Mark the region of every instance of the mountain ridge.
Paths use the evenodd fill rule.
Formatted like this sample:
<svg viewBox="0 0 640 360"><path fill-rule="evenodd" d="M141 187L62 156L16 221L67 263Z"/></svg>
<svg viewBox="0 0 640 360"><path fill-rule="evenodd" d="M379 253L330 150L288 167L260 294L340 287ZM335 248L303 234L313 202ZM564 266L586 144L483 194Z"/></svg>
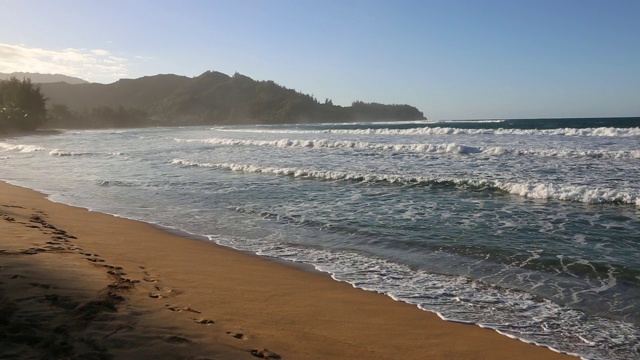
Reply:
<svg viewBox="0 0 640 360"><path fill-rule="evenodd" d="M172 74L161 74L132 79L122 79L110 84L85 83L73 84L62 82L38 84L44 95L49 99L48 106L53 112L51 126L101 127L110 126L117 127L228 124L260 124L295 123L376 120L416 120L425 119L424 114L416 108L409 105L369 103L354 101L351 106L334 105L330 99L320 102L313 96L280 85L271 80L259 81L238 73L231 76L217 71L207 71L193 78Z"/></svg>
<svg viewBox="0 0 640 360"><path fill-rule="evenodd" d="M76 77L60 74L44 74L40 73L20 72L13 72L11 73L0 73L0 80L7 80L14 77L20 80L28 78L34 83L40 84L41 83L48 83L65 82L71 84L76 84L89 83L86 80Z"/></svg>

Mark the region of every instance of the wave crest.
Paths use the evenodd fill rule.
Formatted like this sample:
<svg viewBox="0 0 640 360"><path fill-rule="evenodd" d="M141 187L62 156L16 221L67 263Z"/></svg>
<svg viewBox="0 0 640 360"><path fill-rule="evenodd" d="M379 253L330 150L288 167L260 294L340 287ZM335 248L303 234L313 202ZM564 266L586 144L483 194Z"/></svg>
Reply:
<svg viewBox="0 0 640 360"><path fill-rule="evenodd" d="M589 203L605 203L634 204L640 206L640 194L615 189L601 188L590 188L585 186L559 185L551 183L509 182L481 179L443 178L413 177L389 174L368 174L355 172L327 171L287 167L266 167L244 164L222 163L203 163L182 159L173 159L172 164L191 167L200 167L222 169L238 172L270 174L275 175L309 179L316 179L332 181L346 181L380 183L404 185L443 186L465 187L480 190L492 189L523 197L537 199L548 199Z"/></svg>
<svg viewBox="0 0 640 360"><path fill-rule="evenodd" d="M371 128L361 129L338 129L316 130L261 129L232 129L214 128L211 130L226 132L274 133L293 134L346 134L369 135L474 135L478 134L501 135L527 135L550 136L583 136L606 137L625 137L640 136L640 127L632 128L611 128L607 127L589 128L531 129L507 129L503 128L495 129L472 129L448 127L417 127L419 128L399 129L384 128L378 129Z"/></svg>
<svg viewBox="0 0 640 360"><path fill-rule="evenodd" d="M29 153L39 151L43 151L47 149L37 146L33 145L13 144L6 143L0 142L0 149L4 150L5 151L15 151L23 153Z"/></svg>
<svg viewBox="0 0 640 360"><path fill-rule="evenodd" d="M561 157L571 158L640 159L640 150L623 150L619 151L568 149L528 149L508 148L497 146L482 146L478 147L454 143L434 144L394 144L374 143L358 141L321 139L303 140L280 139L276 140L251 140L224 138L188 139L175 138L173 141L187 143L201 143L224 146L266 146L282 148L334 149L344 149L365 150L436 154L450 153L455 154L482 154L492 156L505 156L509 155L520 156Z"/></svg>
<svg viewBox="0 0 640 360"><path fill-rule="evenodd" d="M62 156L60 157L67 156L80 156L91 155L91 153L83 152L77 152L63 151L59 149L54 149L49 152L49 155L54 156Z"/></svg>

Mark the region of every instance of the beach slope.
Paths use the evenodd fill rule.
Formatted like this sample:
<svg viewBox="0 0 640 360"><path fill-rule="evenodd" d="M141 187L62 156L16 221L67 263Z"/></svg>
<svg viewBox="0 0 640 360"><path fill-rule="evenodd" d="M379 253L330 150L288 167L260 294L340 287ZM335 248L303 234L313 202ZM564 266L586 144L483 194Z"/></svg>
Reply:
<svg viewBox="0 0 640 360"><path fill-rule="evenodd" d="M519 341L479 327L442 321L437 316L383 295L356 289L348 284L335 281L325 274L290 266L195 239L176 235L147 224L51 202L37 192L0 182L0 358L185 359L249 359L256 358L317 359L557 359L573 357Z"/></svg>

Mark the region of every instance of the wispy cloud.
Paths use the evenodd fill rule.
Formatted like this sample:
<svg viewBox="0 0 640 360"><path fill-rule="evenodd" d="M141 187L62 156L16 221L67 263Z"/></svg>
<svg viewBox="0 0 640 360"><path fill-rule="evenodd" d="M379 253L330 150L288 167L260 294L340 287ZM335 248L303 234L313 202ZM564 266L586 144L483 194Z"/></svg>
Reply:
<svg viewBox="0 0 640 360"><path fill-rule="evenodd" d="M80 49L70 48L59 50L50 50L38 48L32 48L22 45L0 44L0 72L8 73L15 72L29 72L61 74L79 77L89 81L110 83L127 76L127 70L128 60L122 57L115 56L105 49Z"/></svg>

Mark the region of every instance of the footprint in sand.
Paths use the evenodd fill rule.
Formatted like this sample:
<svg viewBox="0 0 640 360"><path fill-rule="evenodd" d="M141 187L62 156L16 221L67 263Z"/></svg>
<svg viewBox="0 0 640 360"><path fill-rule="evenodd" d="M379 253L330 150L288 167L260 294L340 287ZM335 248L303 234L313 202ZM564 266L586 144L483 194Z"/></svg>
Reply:
<svg viewBox="0 0 640 360"><path fill-rule="evenodd" d="M180 307L172 306L169 304L164 305L166 306L168 310L175 312L187 311L196 313L200 314L201 312L201 311L194 309L190 307Z"/></svg>
<svg viewBox="0 0 640 360"><path fill-rule="evenodd" d="M110 270L106 272L111 275L118 276L127 275L127 273L120 270L123 270L123 267L110 265L106 264L108 265L102 265L106 268L110 269ZM92 255L95 256L99 257L99 255L95 254Z"/></svg>
<svg viewBox="0 0 640 360"><path fill-rule="evenodd" d="M256 350L251 350L250 353L254 356L259 358L272 359L281 359L281 356L265 348L266 349Z"/></svg>
<svg viewBox="0 0 640 360"><path fill-rule="evenodd" d="M204 325L208 325L216 323L214 321L214 320L202 318L198 319L193 319L196 323Z"/></svg>
<svg viewBox="0 0 640 360"><path fill-rule="evenodd" d="M229 331L227 331L226 334L236 339L243 340L249 339L242 333L236 333Z"/></svg>
<svg viewBox="0 0 640 360"><path fill-rule="evenodd" d="M124 272L115 270L110 270L106 272L111 275L117 276L128 275Z"/></svg>
<svg viewBox="0 0 640 360"><path fill-rule="evenodd" d="M166 297L170 296L174 296L179 295L184 293L184 291L172 289L173 288L164 287L158 286L160 285L155 285L154 288L164 296Z"/></svg>
<svg viewBox="0 0 640 360"><path fill-rule="evenodd" d="M123 281L122 282L118 282L109 284L106 286L111 289L128 291L132 289L132 286L127 283Z"/></svg>

